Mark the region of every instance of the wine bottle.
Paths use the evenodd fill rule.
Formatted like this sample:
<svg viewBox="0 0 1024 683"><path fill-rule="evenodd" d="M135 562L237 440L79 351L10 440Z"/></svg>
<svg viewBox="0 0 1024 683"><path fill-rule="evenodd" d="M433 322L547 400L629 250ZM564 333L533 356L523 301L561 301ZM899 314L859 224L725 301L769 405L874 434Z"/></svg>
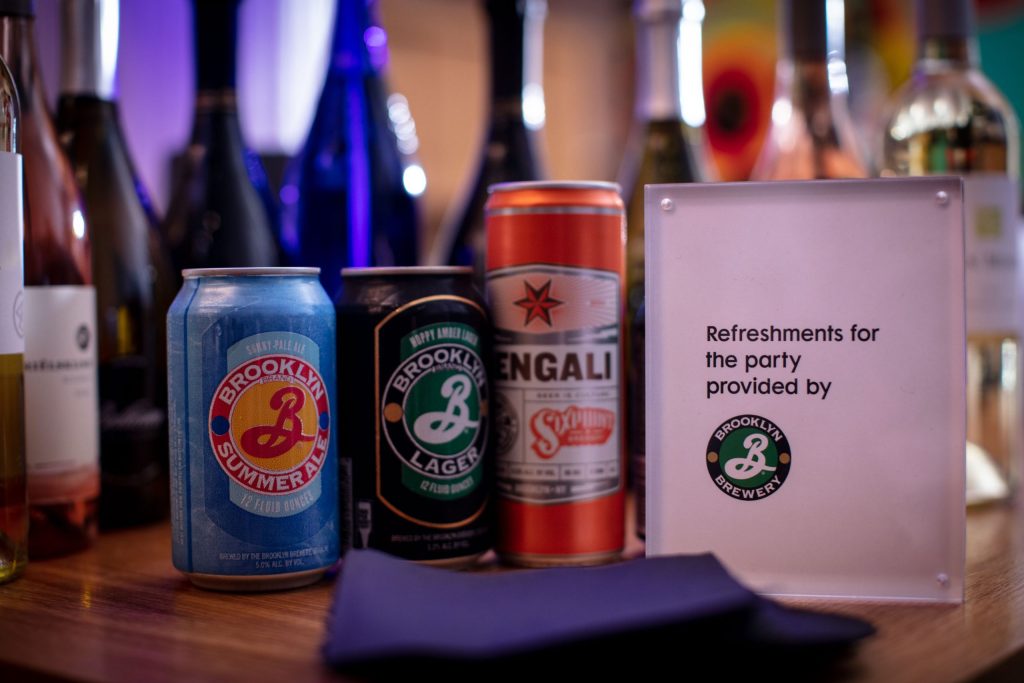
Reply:
<svg viewBox="0 0 1024 683"><path fill-rule="evenodd" d="M779 4L779 57L776 69L775 99L772 109L772 121L763 147L751 174L752 180L817 179L866 177L866 170L858 150L846 101L848 86L843 50L843 0L782 0Z"/></svg>
<svg viewBox="0 0 1024 683"><path fill-rule="evenodd" d="M102 490L99 511L101 528L111 528L157 520L165 516L169 507L164 339L169 269L156 226L127 150L114 97L119 0L63 0L61 8L62 79L57 118L58 130L79 183L92 243L92 263L97 296L100 415L100 453Z"/></svg>
<svg viewBox="0 0 1024 683"><path fill-rule="evenodd" d="M1018 261L1016 224L1019 186L1019 135L1017 119L1010 105L980 70L973 34L973 14L968 0L930 0L917 2L918 56L911 79L894 96L882 137L882 175L959 174L965 181L965 257L967 340L967 503L978 503L1009 497L1016 485L1021 454L1020 304L1017 294Z"/></svg>
<svg viewBox="0 0 1024 683"><path fill-rule="evenodd" d="M28 522L24 430L23 360L24 346L22 309L23 301L23 251L22 160L18 150L20 112L16 87L12 76L5 63L0 59L0 313L3 317L0 326L0 584L14 579L23 571L27 561L28 539Z"/></svg>
<svg viewBox="0 0 1024 683"><path fill-rule="evenodd" d="M485 0L490 39L490 108L488 126L478 166L464 198L439 231L430 261L435 264L472 265L482 275L485 252L484 205L488 196L488 187L493 183L543 179L546 175L540 158L537 132L543 127L544 105L541 79L543 23L547 10L546 0Z"/></svg>
<svg viewBox="0 0 1024 683"><path fill-rule="evenodd" d="M91 283L90 240L70 166L59 144L47 106L37 66L33 31L34 5L28 0L0 1L0 53L9 66L17 86L21 107L21 136L24 159L25 233L25 289L24 308L25 354L26 443L30 518L29 555L36 558L65 554L89 546L95 538L99 483L98 402L96 356L95 291Z"/></svg>
<svg viewBox="0 0 1024 683"><path fill-rule="evenodd" d="M419 211L410 188L418 193L424 189L422 167L405 164L399 145L415 144L414 125L402 98L389 99L383 73L387 60L387 36L376 17L376 0L339 0L336 6L334 33L327 76L307 142L289 171L289 177L281 193L283 211L281 244L287 260L295 265L320 266L323 287L332 297L341 285L340 268L351 266L406 266L418 264ZM396 117L401 127L396 131Z"/></svg>
<svg viewBox="0 0 1024 683"><path fill-rule="evenodd" d="M241 133L235 88L238 0L193 0L195 37L196 97L191 140L182 160L182 167L175 182L163 228L163 234L176 269L212 267L275 266L279 259L274 227L275 213L268 211L266 202L254 185L247 166L252 165L257 177L266 177L255 157L248 153Z"/></svg>
<svg viewBox="0 0 1024 683"><path fill-rule="evenodd" d="M636 28L636 85L633 128L619 177L627 210L626 318L628 367L627 376L629 443L634 488L637 493L637 533L644 537L644 417L641 376L644 371L642 331L634 322L644 298L644 185L649 184L706 181L709 176L705 163L701 129L684 122L681 90L680 37L684 0L636 0L633 9ZM688 0L690 16L702 14L703 4L700 0ZM699 86L689 95L701 97ZM699 79L699 62L694 67ZM640 343L632 337L640 333Z"/></svg>

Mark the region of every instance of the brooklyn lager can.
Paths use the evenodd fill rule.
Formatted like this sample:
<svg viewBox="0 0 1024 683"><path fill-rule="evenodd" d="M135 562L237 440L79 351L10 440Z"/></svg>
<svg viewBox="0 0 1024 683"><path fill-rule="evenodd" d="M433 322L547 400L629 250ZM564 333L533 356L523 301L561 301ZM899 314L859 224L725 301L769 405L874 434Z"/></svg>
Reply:
<svg viewBox="0 0 1024 683"><path fill-rule="evenodd" d="M335 310L319 282L317 268L239 268L185 270L185 283L168 312L168 356L173 562L197 586L225 590L268 590L295 587L316 581L339 556L338 472L335 439Z"/></svg>
<svg viewBox="0 0 1024 683"><path fill-rule="evenodd" d="M495 330L495 379L496 469L499 527L497 550L506 561L529 566L593 564L614 560L624 545L624 450L622 346L625 228L623 204L616 184L593 182L526 182L494 185L485 209L487 238L486 291Z"/></svg>
<svg viewBox="0 0 1024 683"><path fill-rule="evenodd" d="M448 566L468 565L493 546L488 503L493 480L490 441L489 325L481 297L473 282L472 268L411 267L407 268L351 268L342 270L342 293L338 304L342 447L343 480L351 481L353 510L350 544L356 548L373 548L411 560Z"/></svg>

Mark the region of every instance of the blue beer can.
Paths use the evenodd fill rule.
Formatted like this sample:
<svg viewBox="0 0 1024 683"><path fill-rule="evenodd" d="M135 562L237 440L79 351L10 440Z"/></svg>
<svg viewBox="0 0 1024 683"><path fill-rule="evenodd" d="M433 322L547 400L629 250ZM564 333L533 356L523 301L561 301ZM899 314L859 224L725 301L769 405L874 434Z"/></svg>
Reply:
<svg viewBox="0 0 1024 683"><path fill-rule="evenodd" d="M339 557L338 463L333 409L336 405L335 310L319 282L317 268L220 268L183 270L184 284L168 312L168 370L173 562L197 586L221 590L253 591L291 588L315 582Z"/></svg>

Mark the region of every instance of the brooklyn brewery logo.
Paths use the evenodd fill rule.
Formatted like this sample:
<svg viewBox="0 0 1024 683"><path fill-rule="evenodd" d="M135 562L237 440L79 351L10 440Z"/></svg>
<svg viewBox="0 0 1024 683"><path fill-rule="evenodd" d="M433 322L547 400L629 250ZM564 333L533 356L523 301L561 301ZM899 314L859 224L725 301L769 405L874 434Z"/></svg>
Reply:
<svg viewBox="0 0 1024 683"><path fill-rule="evenodd" d="M383 432L393 451L403 463L402 483L412 491L431 498L452 499L467 495L481 483L480 466L486 437L488 389L484 365L475 350L478 334L466 325L451 324L432 327L429 335L414 333L403 341L403 358L389 379L382 401Z"/></svg>
<svg viewBox="0 0 1024 683"><path fill-rule="evenodd" d="M747 501L763 499L777 491L787 479L792 459L792 455L787 438L779 427L765 418L754 415L741 415L725 421L715 429L707 446L706 457L708 471L712 480L721 491L737 499Z"/></svg>

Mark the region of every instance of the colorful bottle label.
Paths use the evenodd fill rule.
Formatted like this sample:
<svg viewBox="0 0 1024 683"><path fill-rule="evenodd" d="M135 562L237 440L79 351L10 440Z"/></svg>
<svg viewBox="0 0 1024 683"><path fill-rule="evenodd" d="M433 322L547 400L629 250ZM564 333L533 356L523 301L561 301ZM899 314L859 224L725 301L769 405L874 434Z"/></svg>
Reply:
<svg viewBox="0 0 1024 683"><path fill-rule="evenodd" d="M1017 224L1018 190L1016 182L1006 175L986 174L972 174L964 177L966 311L968 333L977 334L997 334L1018 333L1020 318L1018 307L1018 247Z"/></svg>
<svg viewBox="0 0 1024 683"><path fill-rule="evenodd" d="M23 219L22 164L20 155L8 152L0 152L0 354L22 354L25 349L24 331L23 254Z"/></svg>
<svg viewBox="0 0 1024 683"><path fill-rule="evenodd" d="M614 493L621 487L620 344L620 280L618 274L583 268L537 265L499 269L488 274L488 295L497 332L495 343L498 429L496 448L498 489L504 498L535 503L560 503L590 499Z"/></svg>
<svg viewBox="0 0 1024 683"><path fill-rule="evenodd" d="M27 466L30 476L99 469L99 451L96 327L95 320L96 295L93 286L62 286L25 287L24 294L26 434Z"/></svg>

